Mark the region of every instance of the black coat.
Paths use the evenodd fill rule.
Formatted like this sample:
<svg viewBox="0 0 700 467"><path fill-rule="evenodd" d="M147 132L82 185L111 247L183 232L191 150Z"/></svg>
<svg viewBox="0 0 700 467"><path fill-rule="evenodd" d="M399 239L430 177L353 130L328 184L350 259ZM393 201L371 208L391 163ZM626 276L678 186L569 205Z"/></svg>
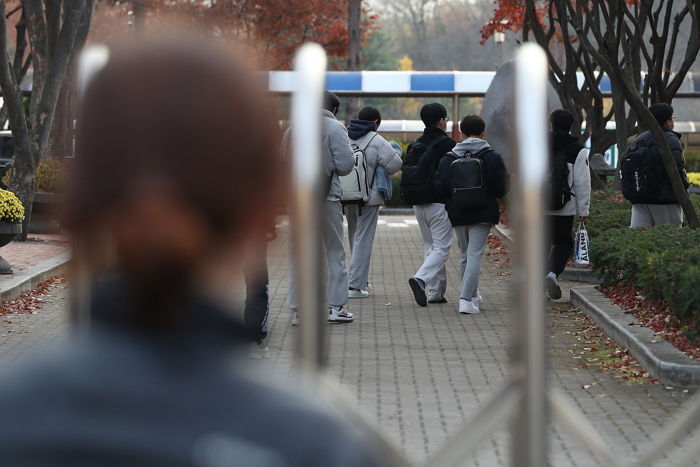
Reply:
<svg viewBox="0 0 700 467"><path fill-rule="evenodd" d="M437 170L441 159L445 154L453 149L456 144L456 142L452 139L442 130L436 127L431 127L429 128L425 128L423 135L421 136L408 146L406 156L408 159L414 144L419 143L429 145L439 138L444 136L443 140L434 146L434 157L432 163L433 171ZM433 202L440 202L435 193L432 191L426 195L426 199L431 198Z"/></svg>
<svg viewBox="0 0 700 467"><path fill-rule="evenodd" d="M651 132L647 130L639 135L635 140L633 144L638 146L640 145L648 147L655 161L655 167L657 174L658 185L656 189L656 193L652 201L645 204L653 204L657 205L674 204L678 203L669 178L667 174L661 158L661 154ZM664 135L670 148L678 170L685 188L687 189L689 184L684 166L685 162L680 141L680 134L668 129L664 129Z"/></svg>
<svg viewBox="0 0 700 467"><path fill-rule="evenodd" d="M509 186L509 177L502 156L494 151L490 150L481 154L483 164L484 174L489 195L488 203L485 207L458 211L451 208L449 200L449 185L451 165L455 159L450 155L446 155L441 159L436 177L436 184L442 200L446 202L446 208L451 224L455 226L471 225L481 223L498 224L500 215L498 200L508 192Z"/></svg>

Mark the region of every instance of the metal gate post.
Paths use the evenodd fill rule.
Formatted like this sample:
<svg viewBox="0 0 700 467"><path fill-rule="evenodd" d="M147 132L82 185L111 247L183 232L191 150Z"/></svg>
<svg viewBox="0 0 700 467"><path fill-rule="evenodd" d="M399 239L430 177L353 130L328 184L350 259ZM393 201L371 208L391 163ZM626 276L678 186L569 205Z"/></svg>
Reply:
<svg viewBox="0 0 700 467"><path fill-rule="evenodd" d="M322 160L321 148L322 128L321 113L327 60L325 52L319 44L307 43L300 48L295 58L295 91L292 97L291 111L292 123L292 182L293 196L290 215L290 226L293 239L294 267L299 286L300 335L298 343L302 368L308 377L316 375L322 362L323 340L321 323L325 316L325 289L322 285L323 257L322 253L323 197L321 182Z"/></svg>
<svg viewBox="0 0 700 467"><path fill-rule="evenodd" d="M515 196L516 241L514 250L515 264L514 268L516 327L513 331L515 342L513 357L513 381L520 387L521 397L512 427L512 465L523 467L540 467L547 464L547 387L545 361L545 318L543 269L545 233L541 190L548 158L547 127L547 97L546 93L548 66L546 56L540 47L531 42L522 46L516 57L515 104L515 119L517 159L517 190Z"/></svg>

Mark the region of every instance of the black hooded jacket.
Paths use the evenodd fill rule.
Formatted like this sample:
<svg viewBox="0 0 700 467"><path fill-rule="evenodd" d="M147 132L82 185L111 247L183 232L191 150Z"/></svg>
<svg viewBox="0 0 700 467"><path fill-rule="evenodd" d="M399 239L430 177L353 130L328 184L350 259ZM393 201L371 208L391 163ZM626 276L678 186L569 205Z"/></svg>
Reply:
<svg viewBox="0 0 700 467"><path fill-rule="evenodd" d="M655 163L657 186L652 201L646 204L662 205L678 203L669 178L667 174L661 158L661 153L650 131L647 130L640 134L631 145L642 146L647 147L651 154ZM685 168L685 162L680 141L680 134L664 127L664 135L671 151L682 181L685 188L687 189L689 184Z"/></svg>

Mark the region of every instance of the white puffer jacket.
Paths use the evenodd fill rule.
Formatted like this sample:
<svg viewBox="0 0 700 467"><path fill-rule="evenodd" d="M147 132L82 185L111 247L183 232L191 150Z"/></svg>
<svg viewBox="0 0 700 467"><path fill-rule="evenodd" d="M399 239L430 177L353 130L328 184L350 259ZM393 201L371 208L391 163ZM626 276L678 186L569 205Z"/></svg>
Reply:
<svg viewBox="0 0 700 467"><path fill-rule="evenodd" d="M569 174L568 175L568 182L574 195L560 210L551 211L547 211L547 215L568 216L589 216L591 189L591 184L589 166L589 150L584 148L579 151L574 164L568 163Z"/></svg>

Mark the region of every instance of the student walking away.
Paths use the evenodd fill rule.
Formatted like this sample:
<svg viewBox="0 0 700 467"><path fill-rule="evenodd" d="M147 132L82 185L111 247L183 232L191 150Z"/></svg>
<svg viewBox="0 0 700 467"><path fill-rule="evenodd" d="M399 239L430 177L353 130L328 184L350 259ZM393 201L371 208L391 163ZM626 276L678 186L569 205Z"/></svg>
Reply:
<svg viewBox="0 0 700 467"><path fill-rule="evenodd" d="M589 214L591 186L589 163L589 151L580 144L577 137L571 134L574 118L571 113L563 109L555 109L550 115L551 147L549 170L545 185L546 223L548 227L549 241L548 273L545 278L546 293L548 298L559 299L562 294L557 279L564 270L573 248L572 230L575 216L582 222Z"/></svg>
<svg viewBox="0 0 700 467"><path fill-rule="evenodd" d="M270 104L242 59L231 60L229 48L217 48L179 35L171 41L139 42L137 47L110 50L108 63L93 77L84 94L75 164L66 204L65 222L73 236L76 277L90 278L92 294L76 294L89 302L89 328L24 366L0 372L0 458L5 466L204 466L208 465L379 466L387 463L363 429L351 424L338 407L316 392L308 396L290 380L275 387L250 370L245 329L227 305L231 281L238 278L250 250L263 238L286 193L288 178L279 150L279 129ZM264 174L266 185L262 191L256 174Z"/></svg>
<svg viewBox="0 0 700 467"><path fill-rule="evenodd" d="M348 132L354 151L356 160L355 167L350 174L341 178L341 183L348 179L349 190L345 190L345 182L343 188L343 205L348 224L348 233L351 255L348 298L364 298L369 296L368 285L368 277L371 255L377 226L379 207L385 202L385 195L378 189L382 181L390 183L390 176L401 168L402 161L391 146L377 131L381 122L381 115L378 109L371 107L364 107L358 114L358 119L350 122ZM355 196L347 196L348 193Z"/></svg>
<svg viewBox="0 0 700 467"><path fill-rule="evenodd" d="M425 126L424 134L409 146L402 168L401 196L404 201L412 205L417 219L424 246L424 261L416 273L408 281L416 302L423 307L430 303L446 303L445 293L447 282L446 265L452 241L452 228L443 203L439 202L435 189L434 176L442 156L452 149L456 143L445 132L448 120L446 108L437 102L422 106L420 116Z"/></svg>
<svg viewBox="0 0 700 467"><path fill-rule="evenodd" d="M323 239L327 265L328 283L327 287L328 315L327 320L331 323L348 323L354 321L354 315L347 310L348 292L349 286L345 252L343 244L343 215L341 203L342 188L339 177L350 173L353 169L355 159L346 127L335 118L341 104L338 96L330 92L325 93L322 128L323 138L322 150L325 167L326 184L324 226ZM292 312L292 325L299 325L299 289L294 267L290 263L288 305ZM290 259L293 263L295 254L292 250L290 240ZM289 129L283 146L288 148Z"/></svg>
<svg viewBox="0 0 700 467"><path fill-rule="evenodd" d="M436 179L439 196L446 201L446 210L456 235L461 257L460 271L461 281L459 313L476 314L480 312L480 305L483 299L478 290L481 260L491 227L498 222L500 213L498 199L507 193L509 179L502 156L494 151L485 139L486 131L485 123L479 116L471 115L463 118L460 124L460 130L464 139L441 159Z"/></svg>
<svg viewBox="0 0 700 467"><path fill-rule="evenodd" d="M268 335L269 297L269 278L267 262L267 243L276 238L276 230L273 219L265 236L259 243L259 251L243 271L246 289L246 298L244 308L244 323L250 337L264 354L267 350L265 345Z"/></svg>
<svg viewBox="0 0 700 467"><path fill-rule="evenodd" d="M621 164L621 183L623 196L632 203L631 216L631 228L668 224L682 226L683 214L662 161L661 153L650 131L648 129L639 135L623 154ZM663 131L667 143L671 151L685 189L690 186L685 169L685 162L680 141L680 134L674 132L674 111L671 105L664 103L657 103L648 108Z"/></svg>

